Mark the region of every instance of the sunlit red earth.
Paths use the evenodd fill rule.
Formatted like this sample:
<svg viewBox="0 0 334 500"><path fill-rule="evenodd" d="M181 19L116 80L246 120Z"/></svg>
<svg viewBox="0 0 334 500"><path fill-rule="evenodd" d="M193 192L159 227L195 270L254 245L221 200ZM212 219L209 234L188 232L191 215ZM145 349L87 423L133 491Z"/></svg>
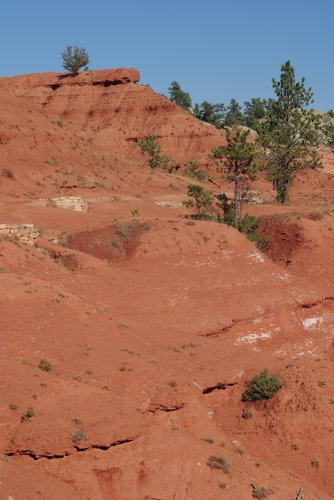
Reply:
<svg viewBox="0 0 334 500"><path fill-rule="evenodd" d="M148 135L157 135L164 152L181 164L193 158L209 171L214 181L202 185L216 192L232 193L231 186L219 177L208 158L211 148L225 143L223 133L189 115L148 86L138 84L139 73L132 69L85 72L75 77L53 73L29 75L0 79L0 224L8 225L32 224L30 245L19 234L9 235L0 227L1 314L0 345L1 374L0 499L28 500L114 499L118 500L161 499L253 499L254 491L265 488L272 499L296 499L301 488L307 500L334 498L333 456L334 380L334 153L323 148L324 169L299 173L292 187L290 204L282 207L275 204L275 194L262 174L253 186L255 202L245 207L248 214L268 216L264 230L274 241L269 251L262 253L234 228L213 222L192 220L183 204L190 179L182 175L182 168L174 174L152 171L136 142ZM265 368L283 378L284 386L269 402L245 403L240 399L248 381ZM229 464L228 473L209 466L211 456L224 458ZM38 367L43 358L52 364L50 372ZM68 202L77 210L62 208Z"/></svg>

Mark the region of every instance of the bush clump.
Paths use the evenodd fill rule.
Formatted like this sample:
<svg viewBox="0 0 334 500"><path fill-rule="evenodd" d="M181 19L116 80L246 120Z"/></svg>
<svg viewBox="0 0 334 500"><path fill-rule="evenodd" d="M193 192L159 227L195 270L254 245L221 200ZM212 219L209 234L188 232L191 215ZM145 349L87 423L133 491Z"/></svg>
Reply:
<svg viewBox="0 0 334 500"><path fill-rule="evenodd" d="M263 220L259 217L252 216L248 214L244 214L246 215L241 219L238 230L245 235L248 239L256 245L259 250L264 251L269 249L272 243L272 241L270 237L262 233L258 229L262 221Z"/></svg>
<svg viewBox="0 0 334 500"><path fill-rule="evenodd" d="M207 174L209 173L204 170L200 169L200 167L199 163L193 160L191 160L186 162L185 166L184 175L188 177L194 178L201 182L205 182L209 180L209 175Z"/></svg>
<svg viewBox="0 0 334 500"><path fill-rule="evenodd" d="M47 359L46 358L42 358L39 363L38 366L40 370L47 372L51 371L53 367L51 362Z"/></svg>
<svg viewBox="0 0 334 500"><path fill-rule="evenodd" d="M230 468L229 462L222 456L210 456L208 459L207 464L210 468L214 469L223 470L224 473L228 473Z"/></svg>
<svg viewBox="0 0 334 500"><path fill-rule="evenodd" d="M271 374L265 369L261 374L257 375L249 382L246 390L242 395L242 401L249 401L264 400L271 399L281 388L283 384L280 378L275 374Z"/></svg>

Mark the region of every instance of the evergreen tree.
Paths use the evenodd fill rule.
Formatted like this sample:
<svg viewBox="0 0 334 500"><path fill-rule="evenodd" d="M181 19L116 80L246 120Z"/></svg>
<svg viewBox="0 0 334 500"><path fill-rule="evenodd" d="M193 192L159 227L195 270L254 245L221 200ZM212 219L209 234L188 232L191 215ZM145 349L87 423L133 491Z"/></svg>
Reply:
<svg viewBox="0 0 334 500"><path fill-rule="evenodd" d="M250 182L255 179L257 167L256 161L257 157L256 145L252 142L248 142L247 138L249 134L249 130L241 130L237 127L232 127L226 131L227 146L221 146L212 150L212 157L220 161L218 168L226 174L228 180L234 183L234 193L233 206L229 212L234 214L234 227L239 228L240 223L242 216L242 205L246 203L248 194L250 189ZM219 201L226 206L226 199L221 198Z"/></svg>
<svg viewBox="0 0 334 500"><path fill-rule="evenodd" d="M194 115L199 119L205 122L213 125L218 128L222 128L224 120L226 111L225 105L222 103L213 104L206 101L204 101L200 104L195 104L194 109Z"/></svg>
<svg viewBox="0 0 334 500"><path fill-rule="evenodd" d="M259 98L252 98L251 100L244 103L244 122L246 126L257 131L258 129L259 121L265 117L266 113L266 100Z"/></svg>
<svg viewBox="0 0 334 500"><path fill-rule="evenodd" d="M85 48L80 48L76 46L67 46L66 50L62 54L63 64L62 64L64 68L74 74L78 74L80 69L83 67L87 67L89 63L89 56Z"/></svg>
<svg viewBox="0 0 334 500"><path fill-rule="evenodd" d="M206 217L212 210L213 196L212 191L206 190L201 186L194 184L190 184L186 187L188 188L187 194L190 199L183 202L183 205L190 209L194 207L196 211L195 218L200 219Z"/></svg>
<svg viewBox="0 0 334 500"><path fill-rule="evenodd" d="M272 79L273 88L277 99L269 99L266 108L267 113L260 127L261 143L269 150L268 165L269 176L277 192L277 201L282 204L286 203L290 186L296 171L309 167L315 168L321 164L315 147L319 139L320 119L313 111L305 108L313 102L313 94L311 88L306 88L303 77L299 83L295 78L295 71L292 64L288 61L281 66L281 75L279 80Z"/></svg>
<svg viewBox="0 0 334 500"><path fill-rule="evenodd" d="M192 105L192 101L189 93L182 90L180 85L177 81L173 81L170 86L168 90L170 95L170 100L172 101L186 111L190 112L189 111Z"/></svg>
<svg viewBox="0 0 334 500"><path fill-rule="evenodd" d="M231 100L227 108L227 112L225 117L224 126L226 127L230 127L236 125L243 125L244 123L244 119L241 106L239 104L235 99L231 99Z"/></svg>

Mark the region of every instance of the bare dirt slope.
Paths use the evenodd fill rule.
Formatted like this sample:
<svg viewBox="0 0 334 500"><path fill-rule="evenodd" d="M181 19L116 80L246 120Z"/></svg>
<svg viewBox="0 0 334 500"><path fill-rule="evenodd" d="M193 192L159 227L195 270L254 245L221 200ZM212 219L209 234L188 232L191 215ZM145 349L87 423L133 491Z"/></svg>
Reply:
<svg viewBox="0 0 334 500"><path fill-rule="evenodd" d="M334 499L333 460L334 381L333 376L334 345L333 232L334 154L324 150L325 169L300 175L295 182L290 206L276 207L269 183L262 178L253 185L258 201L247 208L251 214L272 216L266 230L275 242L266 255L230 226L191 219L182 204L189 181L180 170L174 175L150 170L136 142L147 135L158 135L164 152L180 162L196 158L207 169L209 151L224 142L224 134L183 112L167 99L140 83L136 69L87 72L76 77L54 74L30 75L0 80L0 157L2 174L0 188L0 307L1 412L0 461L1 499L162 499L248 499L265 492L273 499L295 499L301 487L307 499ZM241 402L247 381L266 368L280 375L284 386L272 400L254 403ZM219 193L221 180L215 175L208 187Z"/></svg>

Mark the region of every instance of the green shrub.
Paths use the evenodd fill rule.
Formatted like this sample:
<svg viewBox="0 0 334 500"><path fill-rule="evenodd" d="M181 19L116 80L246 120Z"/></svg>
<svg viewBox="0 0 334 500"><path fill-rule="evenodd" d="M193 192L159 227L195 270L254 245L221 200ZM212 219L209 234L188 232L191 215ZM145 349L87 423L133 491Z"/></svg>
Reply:
<svg viewBox="0 0 334 500"><path fill-rule="evenodd" d="M271 399L278 391L283 385L281 380L276 374L270 374L266 369L260 374L255 376L248 384L246 391L242 395L242 401L249 401L264 400Z"/></svg>
<svg viewBox="0 0 334 500"><path fill-rule="evenodd" d="M138 145L143 152L149 154L148 165L153 169L160 169L165 171L171 173L178 169L179 167L175 161L168 156L161 154L161 146L156 136L150 135L139 141L138 140Z"/></svg>
<svg viewBox="0 0 334 500"><path fill-rule="evenodd" d="M186 162L185 167L184 174L188 177L194 178L201 182L205 182L209 179L209 175L208 174L205 170L201 170L198 162L194 161L195 160L191 160Z"/></svg>
<svg viewBox="0 0 334 500"><path fill-rule="evenodd" d="M253 216L246 214L241 220L239 226L239 231L242 233L251 241L262 251L269 249L272 243L271 238L266 235L262 233L258 230L259 226L261 223L261 218Z"/></svg>

